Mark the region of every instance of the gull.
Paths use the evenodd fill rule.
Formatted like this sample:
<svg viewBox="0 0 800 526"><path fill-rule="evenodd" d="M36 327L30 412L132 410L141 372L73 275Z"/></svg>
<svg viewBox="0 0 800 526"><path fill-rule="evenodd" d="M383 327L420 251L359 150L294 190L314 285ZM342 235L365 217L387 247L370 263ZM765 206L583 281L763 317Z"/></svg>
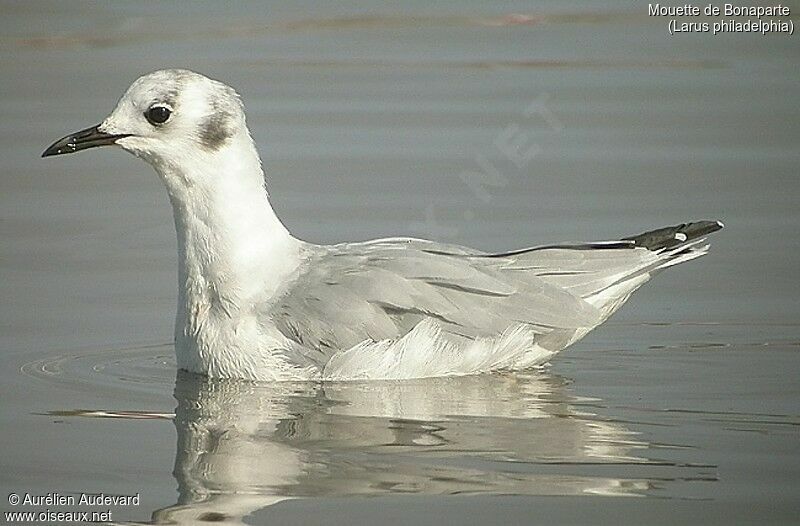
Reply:
<svg viewBox="0 0 800 526"><path fill-rule="evenodd" d="M709 250L704 236L723 227L720 221L695 221L612 241L540 246L498 253L413 238L392 238L327 245L307 243L292 236L271 208L261 161L246 124L243 103L231 87L188 70L170 69L143 75L132 84L109 115L98 125L66 136L45 149L43 158L114 144L151 164L166 188L173 211L178 249L178 303L175 330L177 368L215 378L236 378L260 381L303 380L403 379L525 369L547 363L553 355L578 340L611 316L639 287L662 269L700 257Z"/></svg>

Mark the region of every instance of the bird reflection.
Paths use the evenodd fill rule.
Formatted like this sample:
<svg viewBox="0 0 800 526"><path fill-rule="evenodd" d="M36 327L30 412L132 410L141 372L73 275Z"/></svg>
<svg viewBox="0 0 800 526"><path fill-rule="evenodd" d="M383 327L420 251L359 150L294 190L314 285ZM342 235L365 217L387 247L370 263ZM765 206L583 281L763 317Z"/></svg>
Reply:
<svg viewBox="0 0 800 526"><path fill-rule="evenodd" d="M512 376L490 375L410 381L320 384L281 383L266 385L234 380L212 380L179 372L175 386L177 445L174 471L179 491L178 503L153 513L153 523L190 523L198 520L241 525L242 517L283 500L307 496L378 495L400 493L438 494L481 493L545 495L603 494L608 495L640 494L649 487L646 480L610 478L607 471L592 474L574 465L644 462L634 451L646 446L620 425L579 410L580 400L570 394L566 379L545 373Z"/></svg>

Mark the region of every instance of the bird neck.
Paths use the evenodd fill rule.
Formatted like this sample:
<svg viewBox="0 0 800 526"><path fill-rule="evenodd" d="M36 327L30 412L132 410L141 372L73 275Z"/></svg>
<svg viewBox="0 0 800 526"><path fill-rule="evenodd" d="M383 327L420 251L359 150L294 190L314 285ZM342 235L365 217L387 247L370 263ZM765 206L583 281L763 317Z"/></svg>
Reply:
<svg viewBox="0 0 800 526"><path fill-rule="evenodd" d="M179 163L166 163L155 167L167 186L173 210L178 242L179 270L179 318L192 312L220 308L229 316L274 297L297 269L302 243L291 235L277 217L270 204L259 157L248 133L244 131L236 136L222 149L195 157L182 158Z"/></svg>

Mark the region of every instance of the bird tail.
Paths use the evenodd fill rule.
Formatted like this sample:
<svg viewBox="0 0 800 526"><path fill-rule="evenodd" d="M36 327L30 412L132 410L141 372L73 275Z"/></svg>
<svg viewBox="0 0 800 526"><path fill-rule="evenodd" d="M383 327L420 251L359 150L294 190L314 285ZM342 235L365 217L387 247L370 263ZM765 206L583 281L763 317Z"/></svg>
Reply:
<svg viewBox="0 0 800 526"><path fill-rule="evenodd" d="M647 264L632 268L631 272L584 298L591 303L600 308L606 318L619 308L633 292L657 273L669 267L695 259L707 253L710 245L706 241L706 236L725 227L721 221L709 221L705 220L664 227L620 240L632 243L633 248L644 248L655 256Z"/></svg>
<svg viewBox="0 0 800 526"><path fill-rule="evenodd" d="M699 257L707 253L709 247L704 236L723 228L721 221L698 221L658 229L618 240L576 244L543 246L486 256L503 259L506 268L529 271L531 275L550 283L583 299L599 309L603 319L607 318L638 288L661 270Z"/></svg>
<svg viewBox="0 0 800 526"><path fill-rule="evenodd" d="M634 247L640 247L645 248L659 256L658 260L646 270L651 275L666 268L700 257L708 252L709 246L704 237L723 228L724 224L720 221L712 221L704 220L666 227L646 232L638 235L625 238L622 240L633 242Z"/></svg>

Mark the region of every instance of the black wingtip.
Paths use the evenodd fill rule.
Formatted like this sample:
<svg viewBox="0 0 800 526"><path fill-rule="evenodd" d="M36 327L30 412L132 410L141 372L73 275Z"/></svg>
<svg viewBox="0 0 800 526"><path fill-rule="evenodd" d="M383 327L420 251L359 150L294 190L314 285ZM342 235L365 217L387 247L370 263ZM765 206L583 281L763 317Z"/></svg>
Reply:
<svg viewBox="0 0 800 526"><path fill-rule="evenodd" d="M658 229L623 239L629 240L634 242L636 246L642 247L652 250L659 250L674 247L693 240L697 239L724 228L723 222L718 220L703 220L692 222Z"/></svg>
<svg viewBox="0 0 800 526"><path fill-rule="evenodd" d="M680 231L689 237L689 240L701 237L708 234L715 232L724 228L724 224L718 220L704 220L686 224L684 228Z"/></svg>

